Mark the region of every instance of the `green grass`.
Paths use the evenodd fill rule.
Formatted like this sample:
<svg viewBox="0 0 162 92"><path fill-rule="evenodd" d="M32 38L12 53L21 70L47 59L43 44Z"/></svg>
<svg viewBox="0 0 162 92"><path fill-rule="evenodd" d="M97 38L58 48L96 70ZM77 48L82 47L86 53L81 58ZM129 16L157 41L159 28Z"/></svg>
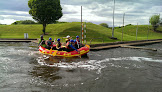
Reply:
<svg viewBox="0 0 162 92"><path fill-rule="evenodd" d="M162 26L159 26L157 29L157 30L162 32Z"/></svg>
<svg viewBox="0 0 162 92"><path fill-rule="evenodd" d="M147 33L148 35L148 39L161 39L162 37L162 33L158 33L153 31L153 29L151 25L150 26L146 25L139 25L138 28L137 34L138 32L137 36L137 40L146 40L147 38ZM130 25L132 26L127 26L123 28L123 40L126 41L131 41L136 40L136 34L137 26L135 25ZM122 35L122 33L122 28L116 28L116 32L117 32L121 33L120 35L117 35L117 37L121 37L118 39L121 39Z"/></svg>
<svg viewBox="0 0 162 92"><path fill-rule="evenodd" d="M28 33L30 39L31 38L40 38L40 34L41 36L43 34L42 29L42 25L40 24L34 24L32 25L0 25L0 38L24 38L24 33ZM93 39L92 44L101 43L102 43L102 39L104 39L104 42L112 42L121 41L122 33L122 28L115 28L114 35L114 36L118 38L118 40L113 40L109 38L112 34L112 30L108 28L102 27L102 26L90 23L87 23L86 26L87 26L86 31L87 29L87 40L89 45L91 39L94 38L103 38L101 39ZM49 33L43 37L47 40L49 37L56 38L60 38L65 37L68 35L72 36L74 40L75 38L75 36L78 35L80 36L81 26L79 22L73 22L69 23L53 24L49 24L46 29L46 33ZM136 40L136 30L137 26L131 25L132 26L128 26L124 27L124 34L123 41L131 41ZM139 25L138 28L138 36L137 40L146 40L147 38L148 26L146 25ZM153 32L151 26L149 26L149 39L157 39L162 38L162 34L160 33Z"/></svg>

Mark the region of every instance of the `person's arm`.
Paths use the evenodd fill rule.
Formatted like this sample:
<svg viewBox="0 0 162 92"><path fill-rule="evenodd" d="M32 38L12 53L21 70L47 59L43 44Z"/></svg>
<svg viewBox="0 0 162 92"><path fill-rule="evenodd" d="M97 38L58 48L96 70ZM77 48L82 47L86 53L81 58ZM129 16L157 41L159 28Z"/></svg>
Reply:
<svg viewBox="0 0 162 92"><path fill-rule="evenodd" d="M74 45L70 45L71 48L76 50L78 53L78 50L74 47L72 46Z"/></svg>

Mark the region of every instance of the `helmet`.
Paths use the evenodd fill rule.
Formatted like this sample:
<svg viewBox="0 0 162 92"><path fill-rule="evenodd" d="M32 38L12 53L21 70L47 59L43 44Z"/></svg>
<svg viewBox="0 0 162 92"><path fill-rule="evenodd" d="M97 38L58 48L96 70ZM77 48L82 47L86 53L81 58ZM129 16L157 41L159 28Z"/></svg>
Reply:
<svg viewBox="0 0 162 92"><path fill-rule="evenodd" d="M39 36L42 38L43 38L43 35Z"/></svg>
<svg viewBox="0 0 162 92"><path fill-rule="evenodd" d="M71 38L70 42L74 42L73 38L72 40Z"/></svg>
<svg viewBox="0 0 162 92"><path fill-rule="evenodd" d="M51 36L49 39L50 40L52 40Z"/></svg>
<svg viewBox="0 0 162 92"><path fill-rule="evenodd" d="M76 36L76 38L79 38L79 36Z"/></svg>
<svg viewBox="0 0 162 92"><path fill-rule="evenodd" d="M62 39L58 38L57 41L60 41Z"/></svg>
<svg viewBox="0 0 162 92"><path fill-rule="evenodd" d="M65 37L67 38L71 37L69 36L69 35Z"/></svg>

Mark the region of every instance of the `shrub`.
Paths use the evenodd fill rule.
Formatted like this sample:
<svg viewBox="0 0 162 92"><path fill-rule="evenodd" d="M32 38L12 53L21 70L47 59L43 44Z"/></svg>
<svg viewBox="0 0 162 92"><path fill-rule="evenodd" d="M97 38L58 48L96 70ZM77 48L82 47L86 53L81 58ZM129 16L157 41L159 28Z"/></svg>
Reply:
<svg viewBox="0 0 162 92"><path fill-rule="evenodd" d="M109 27L107 23L102 23L98 25L108 28Z"/></svg>

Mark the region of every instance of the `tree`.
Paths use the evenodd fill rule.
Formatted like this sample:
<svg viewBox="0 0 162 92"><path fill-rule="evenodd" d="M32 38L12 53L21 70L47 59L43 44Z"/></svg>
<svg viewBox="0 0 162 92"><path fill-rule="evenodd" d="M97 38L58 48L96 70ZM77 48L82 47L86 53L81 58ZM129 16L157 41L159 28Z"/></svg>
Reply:
<svg viewBox="0 0 162 92"><path fill-rule="evenodd" d="M104 27L108 28L108 24L106 23L100 23L102 24L98 24Z"/></svg>
<svg viewBox="0 0 162 92"><path fill-rule="evenodd" d="M155 32L158 26L159 21L160 23L160 15L155 15L151 16L151 17L149 21L149 24L150 22L153 27L153 28Z"/></svg>
<svg viewBox="0 0 162 92"><path fill-rule="evenodd" d="M60 0L29 0L28 3L29 9L30 7L29 14L34 17L32 18L43 25L43 30L42 30L45 35L45 31L46 27L48 24L56 22L56 20L60 19L61 18L63 14L62 13L62 8L60 4Z"/></svg>

